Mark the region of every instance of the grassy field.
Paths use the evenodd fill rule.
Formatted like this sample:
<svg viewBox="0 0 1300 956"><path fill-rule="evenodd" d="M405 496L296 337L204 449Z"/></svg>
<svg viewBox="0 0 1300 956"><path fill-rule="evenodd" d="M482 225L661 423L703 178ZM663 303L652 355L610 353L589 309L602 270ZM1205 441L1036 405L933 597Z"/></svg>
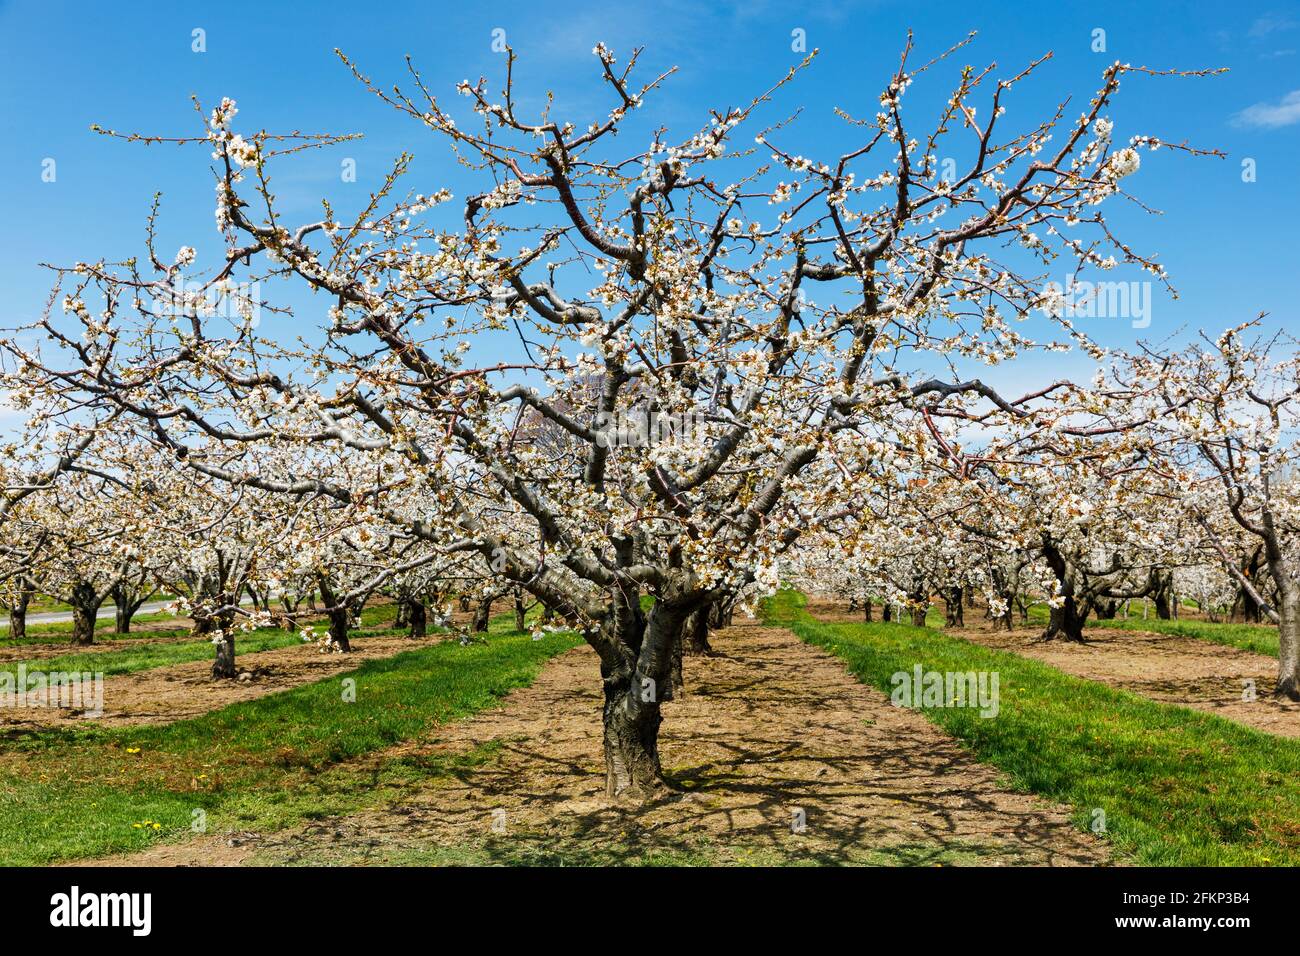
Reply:
<svg viewBox="0 0 1300 956"><path fill-rule="evenodd" d="M503 616L485 644L438 643L363 664L351 672L170 724L108 729L91 724L69 730L29 732L9 739L0 751L0 865L31 865L143 848L156 841L184 838L201 819L209 831L233 828L274 829L317 817L380 805L401 792L490 757L490 751L437 760L416 753L386 754L397 743L428 738L438 725L479 711L512 689L531 682L544 660L580 642L573 634L552 634L539 641L509 631ZM355 686L355 701L346 700L348 686Z"/></svg>
<svg viewBox="0 0 1300 956"><path fill-rule="evenodd" d="M1077 825L1090 827L1096 810L1104 811L1106 834L1123 859L1147 866L1300 865L1300 741L1268 735L1211 715L1155 702L1099 683L1072 677L1048 666L1011 653L985 648L933 629L897 624L827 624L808 615L802 594L786 591L767 602L766 619L841 657L858 678L889 693L892 675L920 663L926 670L997 672L1000 676L1001 712L993 719L982 718L973 708L928 708L923 711L929 719L965 743L979 759L1003 770L1015 787L1073 806Z"/></svg>

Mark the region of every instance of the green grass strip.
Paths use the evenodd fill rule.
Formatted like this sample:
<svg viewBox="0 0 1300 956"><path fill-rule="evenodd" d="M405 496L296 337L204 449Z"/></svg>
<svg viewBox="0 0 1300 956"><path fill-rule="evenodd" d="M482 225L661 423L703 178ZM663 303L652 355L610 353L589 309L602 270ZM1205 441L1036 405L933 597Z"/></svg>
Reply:
<svg viewBox="0 0 1300 956"><path fill-rule="evenodd" d="M436 759L413 755L388 757L380 752L400 742L426 739L439 725L487 708L512 689L530 684L546 660L582 641L572 633L555 633L535 642L527 635L501 632L499 624L487 643L462 646L453 641L418 647L312 684L232 705L198 717L168 724L110 729L89 722L76 728L30 732L10 739L0 752L0 865L27 865L141 849L158 840L183 838L201 821L209 831L233 828L275 829L307 819L379 805L402 790L488 758L488 752Z"/></svg>
<svg viewBox="0 0 1300 956"><path fill-rule="evenodd" d="M1103 684L1073 677L1044 664L1007 652L986 648L936 630L897 624L828 624L809 615L803 595L785 590L766 603L765 619L840 657L860 680L889 693L892 675L920 664L925 670L998 672L1000 683L1000 712L986 719L974 708L924 708L924 716L967 745L976 757L1004 771L1013 786L1073 806L1076 825L1086 828L1104 810L1106 833L1123 858L1144 866L1300 865L1300 741L1276 737L1206 713L1156 702Z"/></svg>

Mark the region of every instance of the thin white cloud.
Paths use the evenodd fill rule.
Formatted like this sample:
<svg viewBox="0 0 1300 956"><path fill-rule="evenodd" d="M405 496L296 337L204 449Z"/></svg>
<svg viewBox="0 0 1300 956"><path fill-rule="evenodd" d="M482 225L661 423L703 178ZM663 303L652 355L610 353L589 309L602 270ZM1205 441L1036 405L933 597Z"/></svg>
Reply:
<svg viewBox="0 0 1300 956"><path fill-rule="evenodd" d="M1233 125L1238 126L1273 129L1300 123L1300 90L1294 90L1284 95L1277 103L1256 103L1233 116Z"/></svg>
<svg viewBox="0 0 1300 956"><path fill-rule="evenodd" d="M1256 19L1249 28L1248 35L1252 38L1260 38L1276 32L1288 30L1294 28L1297 24L1295 20L1288 16L1277 14L1267 14Z"/></svg>

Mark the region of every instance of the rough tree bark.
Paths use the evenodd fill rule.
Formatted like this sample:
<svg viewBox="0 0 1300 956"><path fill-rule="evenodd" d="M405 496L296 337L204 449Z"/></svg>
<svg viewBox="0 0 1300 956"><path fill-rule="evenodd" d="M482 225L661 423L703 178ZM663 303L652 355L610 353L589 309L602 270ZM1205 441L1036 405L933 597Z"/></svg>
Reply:
<svg viewBox="0 0 1300 956"><path fill-rule="evenodd" d="M1051 608L1048 626L1039 639L1046 641L1058 639L1085 644L1083 629L1090 610L1090 601L1081 605L1076 596L1075 576L1072 567L1051 538L1043 534L1043 556L1056 577L1063 600L1060 606Z"/></svg>
<svg viewBox="0 0 1300 956"><path fill-rule="evenodd" d="M85 582L78 582L71 590L69 602L72 608L73 628L70 642L75 645L84 646L93 644L98 611L104 599L103 596L97 595L92 585Z"/></svg>
<svg viewBox="0 0 1300 956"><path fill-rule="evenodd" d="M1158 576L1158 580L1152 591L1152 596L1157 616L1160 620L1171 620L1174 616L1172 598L1172 574Z"/></svg>
<svg viewBox="0 0 1300 956"><path fill-rule="evenodd" d="M351 648L348 633L352 618L352 612L346 607L331 607L328 612L328 626L331 642L343 652L350 652Z"/></svg>
<svg viewBox="0 0 1300 956"><path fill-rule="evenodd" d="M214 642L215 652L211 675L213 680L233 679L237 676L234 623L233 615L229 613L222 615L197 613L194 618L194 624L191 632L192 636ZM222 604L228 603L223 599L218 600ZM217 640L218 633L222 635L221 639Z"/></svg>
<svg viewBox="0 0 1300 956"><path fill-rule="evenodd" d="M527 606L524 593L521 589L516 589L513 596L514 628L517 632L524 632L527 628L526 622Z"/></svg>
<svg viewBox="0 0 1300 956"><path fill-rule="evenodd" d="M427 609L422 600L412 598L407 605L407 612L410 638L424 638L427 634Z"/></svg>
<svg viewBox="0 0 1300 956"><path fill-rule="evenodd" d="M237 673L235 658L235 634L231 631L227 630L220 641L216 643L216 652L211 674L213 679L232 679L236 677Z"/></svg>
<svg viewBox="0 0 1300 956"><path fill-rule="evenodd" d="M701 606L689 614L683 626L682 644L684 653L688 655L704 655L712 652L709 637L709 622L712 610L712 603Z"/></svg>
<svg viewBox="0 0 1300 956"><path fill-rule="evenodd" d="M732 626L733 621L735 598L734 594L721 597L717 597L709 603L708 619L707 623L709 628L715 632Z"/></svg>
<svg viewBox="0 0 1300 956"><path fill-rule="evenodd" d="M472 633L486 633L489 628L491 615L492 599L486 598L480 600L475 606L470 629Z"/></svg>
<svg viewBox="0 0 1300 956"><path fill-rule="evenodd" d="M609 638L606 646L616 649L603 655L601 669L604 681L603 734L607 797L649 799L665 791L658 751L658 733L662 721L661 702L668 698L673 643L678 639L691 608L659 600L647 617L638 607L620 606L605 625Z"/></svg>
<svg viewBox="0 0 1300 956"><path fill-rule="evenodd" d="M1229 615L1229 620L1235 623L1261 623L1266 616L1262 607L1247 587L1238 587ZM1240 574L1253 584L1254 589L1260 589L1260 573L1264 566L1263 548L1256 548L1242 565Z"/></svg>
<svg viewBox="0 0 1300 956"><path fill-rule="evenodd" d="M964 627L964 588L959 586L946 589L944 593L945 609L945 622L947 627Z"/></svg>
<svg viewBox="0 0 1300 956"><path fill-rule="evenodd" d="M1278 589L1278 605L1276 609L1279 629L1279 676L1274 692L1275 697L1300 701L1300 586L1290 574L1284 572L1279 554L1279 560L1270 564Z"/></svg>
<svg viewBox="0 0 1300 956"><path fill-rule="evenodd" d="M298 627L297 612L302 599L293 597L287 592L282 592L280 596L280 611L272 616L278 626L287 631L296 631Z"/></svg>
<svg viewBox="0 0 1300 956"><path fill-rule="evenodd" d="M26 620L28 608L34 592L29 585L23 584L20 589L14 601L9 608L9 637L12 642L20 642L26 638Z"/></svg>
<svg viewBox="0 0 1300 956"><path fill-rule="evenodd" d="M1045 641L1059 639L1071 642L1086 643L1083 631L1088 613L1088 606L1080 607L1073 596L1067 596L1061 606L1052 608L1047 628L1040 638Z"/></svg>
<svg viewBox="0 0 1300 956"><path fill-rule="evenodd" d="M114 586L111 591L111 596L114 602L115 633L122 635L129 633L132 620L148 596L144 589L128 588L120 584Z"/></svg>
<svg viewBox="0 0 1300 956"><path fill-rule="evenodd" d="M342 652L350 652L351 648L348 633L352 623L355 609L348 606L334 590L329 580L322 573L318 578L318 585L328 620L328 631L331 643L338 647Z"/></svg>

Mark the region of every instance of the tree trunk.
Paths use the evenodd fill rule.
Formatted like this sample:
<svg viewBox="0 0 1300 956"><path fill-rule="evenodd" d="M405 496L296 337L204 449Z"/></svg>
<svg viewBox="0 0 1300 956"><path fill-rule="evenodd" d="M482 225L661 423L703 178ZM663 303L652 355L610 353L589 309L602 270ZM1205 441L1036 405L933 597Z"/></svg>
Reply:
<svg viewBox="0 0 1300 956"><path fill-rule="evenodd" d="M913 626L924 627L929 609L928 603L923 604L914 604L911 608L910 612L911 616L911 622Z"/></svg>
<svg viewBox="0 0 1300 956"><path fill-rule="evenodd" d="M1264 618L1264 610L1245 587L1239 587L1229 614L1229 620L1238 623L1261 623ZM1263 593L1261 589L1260 573L1264 567L1264 554L1262 548L1256 548L1244 563L1241 569L1242 575L1251 582L1258 593Z"/></svg>
<svg viewBox="0 0 1300 956"><path fill-rule="evenodd" d="M1067 597L1062 605L1051 609L1048 627L1041 637L1044 641L1058 639L1071 642L1085 643L1083 631L1088 612L1086 608L1080 611L1073 597Z"/></svg>
<svg viewBox="0 0 1300 956"><path fill-rule="evenodd" d="M869 598L864 601L863 611L864 613L864 622L868 623L872 623L872 613L873 603Z"/></svg>
<svg viewBox="0 0 1300 956"><path fill-rule="evenodd" d="M1292 582L1279 582L1279 597L1277 611L1279 619L1279 676L1274 692L1274 697L1300 701L1300 589Z"/></svg>
<svg viewBox="0 0 1300 956"><path fill-rule="evenodd" d="M297 612L301 599L291 597L289 591L282 591L280 598L280 610L273 615L273 620L277 626L284 630L292 632L298 630Z"/></svg>
<svg viewBox="0 0 1300 956"><path fill-rule="evenodd" d="M1171 619L1171 612L1170 603L1165 593L1157 592L1154 598L1154 602L1157 618L1163 620L1167 620Z"/></svg>
<svg viewBox="0 0 1300 956"><path fill-rule="evenodd" d="M606 795L611 798L628 796L647 799L662 791L664 787L657 746L657 740L662 718L658 702L644 702L634 709L626 704L632 689L624 686L607 684L603 717L604 723L603 738L606 772Z"/></svg>
<svg viewBox="0 0 1300 956"><path fill-rule="evenodd" d="M658 751L658 735L662 719L661 702L671 694L658 691L671 689L670 673L674 641L681 633L688 610L659 601L647 618L638 608L628 608L621 614L618 626L627 632L617 635L622 657L612 667L610 661L602 659L605 696L603 711L603 740L606 774L606 793L609 798L627 797L646 800L665 791Z"/></svg>
<svg viewBox="0 0 1300 956"><path fill-rule="evenodd" d="M526 618L527 608L524 596L522 590L516 590L513 600L514 619L516 631L521 633L527 630Z"/></svg>
<svg viewBox="0 0 1300 956"><path fill-rule="evenodd" d="M20 642L24 640L26 635L26 617L32 593L28 588L22 588L16 600L9 608L9 620L10 624L8 635L11 642Z"/></svg>
<svg viewBox="0 0 1300 956"><path fill-rule="evenodd" d="M146 595L142 594L142 589L128 589L120 586L113 589L111 593L114 602L115 634L124 635L129 633L132 620L144 602Z"/></svg>
<svg viewBox="0 0 1300 956"><path fill-rule="evenodd" d="M422 600L411 600L408 605L409 638L424 638L427 634L427 610Z"/></svg>
<svg viewBox="0 0 1300 956"><path fill-rule="evenodd" d="M332 643L338 646L342 652L350 652L351 648L348 633L352 617L350 609L343 607L334 607L329 610L329 634Z"/></svg>
<svg viewBox="0 0 1300 956"><path fill-rule="evenodd" d="M211 675L214 680L225 679L234 679L237 675L236 660L235 637L233 630L226 630L221 640L215 644L216 650Z"/></svg>
<svg viewBox="0 0 1300 956"><path fill-rule="evenodd" d="M665 690L664 699L672 699L676 697L684 697L686 693L683 670L684 647L686 626L685 621L671 641L670 660L670 672L668 686Z"/></svg>
<svg viewBox="0 0 1300 956"><path fill-rule="evenodd" d="M683 628L683 637L682 641L684 653L692 656L710 654L712 650L709 640L709 621L711 613L712 605L707 604L692 612L687 618Z"/></svg>
<svg viewBox="0 0 1300 956"><path fill-rule="evenodd" d="M1228 620L1235 623L1250 623L1257 624L1262 621L1262 611L1259 605L1244 588L1240 588L1237 594L1229 613Z"/></svg>
<svg viewBox="0 0 1300 956"><path fill-rule="evenodd" d="M1172 576L1162 576L1158 581L1152 595L1157 616L1160 620L1170 620L1174 615L1171 601L1172 589Z"/></svg>
<svg viewBox="0 0 1300 956"><path fill-rule="evenodd" d="M715 631L721 630L731 626L734 603L734 597L728 597L716 599L709 604L707 624L708 628Z"/></svg>
<svg viewBox="0 0 1300 956"><path fill-rule="evenodd" d="M947 589L944 593L946 627L964 627L963 601L964 597L964 589L960 586Z"/></svg>
<svg viewBox="0 0 1300 956"><path fill-rule="evenodd" d="M893 621L893 607L891 603L887 602L882 605L882 621L888 623Z"/></svg>
<svg viewBox="0 0 1300 956"><path fill-rule="evenodd" d="M486 633L489 628L491 614L492 600L490 598L480 600L475 607L473 619L471 625L471 632L476 633Z"/></svg>
<svg viewBox="0 0 1300 956"><path fill-rule="evenodd" d="M93 644L97 614L102 600L97 598L92 588L88 585L78 585L73 588L70 603L72 607L73 625L71 644L85 646Z"/></svg>
<svg viewBox="0 0 1300 956"><path fill-rule="evenodd" d="M1119 608L1119 602L1115 600L1107 600L1099 604L1096 610L1096 614L1099 619L1106 620L1112 620L1116 618Z"/></svg>
<svg viewBox="0 0 1300 956"><path fill-rule="evenodd" d="M401 629L410 626L410 617L412 610L412 601L408 598L403 597L398 599L397 604L397 613L393 624L394 629Z"/></svg>

